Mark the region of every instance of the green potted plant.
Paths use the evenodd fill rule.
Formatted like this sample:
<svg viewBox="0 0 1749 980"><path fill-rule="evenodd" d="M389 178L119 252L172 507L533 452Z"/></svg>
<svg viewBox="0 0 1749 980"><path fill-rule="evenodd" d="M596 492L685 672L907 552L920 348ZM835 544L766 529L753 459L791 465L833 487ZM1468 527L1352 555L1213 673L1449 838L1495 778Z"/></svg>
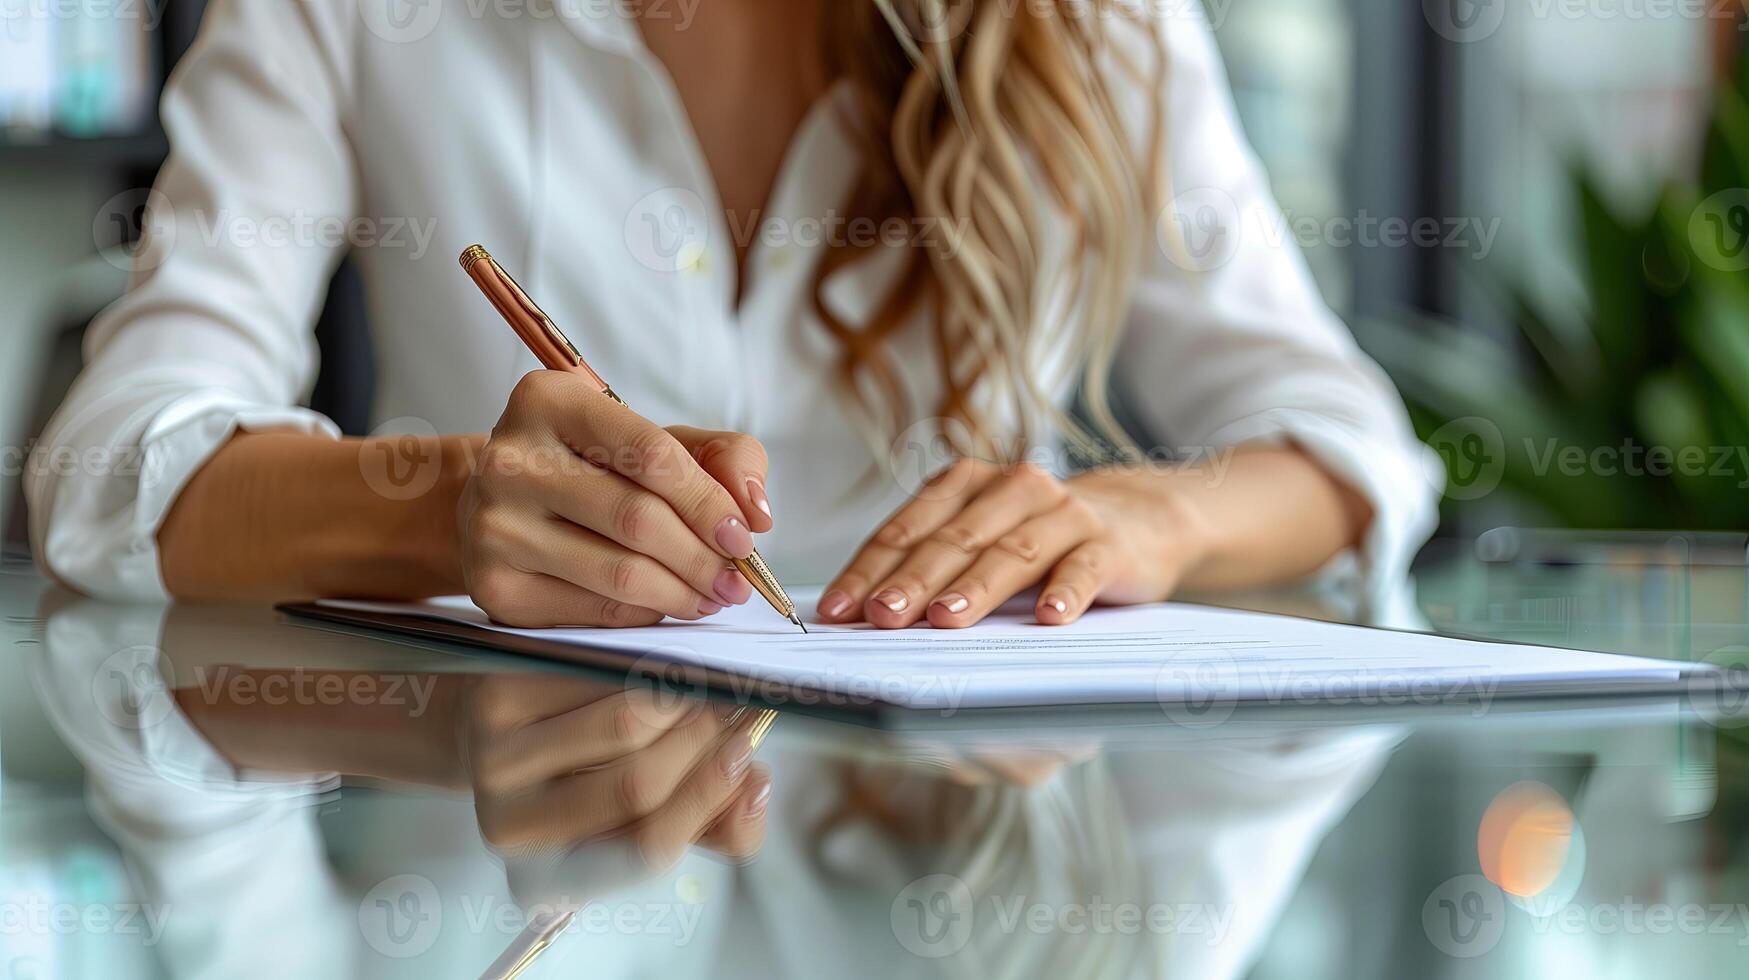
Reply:
<svg viewBox="0 0 1749 980"><path fill-rule="evenodd" d="M1498 491L1549 523L1581 528L1721 529L1742 527L1749 505L1749 102L1749 59L1739 59L1736 69L1717 87L1699 174L1664 187L1651 207L1631 214L1610 205L1583 167L1575 166L1572 188L1578 202L1581 269L1590 309L1574 315L1552 315L1525 284L1484 272L1484 283L1513 325L1505 341L1444 322L1362 323L1359 334L1401 387L1419 432L1447 461L1447 501L1452 508Z"/></svg>

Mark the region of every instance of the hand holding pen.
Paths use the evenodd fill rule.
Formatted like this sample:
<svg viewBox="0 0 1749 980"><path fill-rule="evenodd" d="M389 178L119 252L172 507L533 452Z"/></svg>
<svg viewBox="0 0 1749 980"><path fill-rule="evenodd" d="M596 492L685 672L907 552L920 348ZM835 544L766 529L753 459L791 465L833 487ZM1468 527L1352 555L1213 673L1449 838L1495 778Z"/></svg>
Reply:
<svg viewBox="0 0 1749 980"><path fill-rule="evenodd" d="M464 576L474 601L500 622L531 627L562 625L630 626L651 624L667 616L691 621L720 612L725 604L745 602L755 589L777 612L805 631L796 607L754 547L750 531L772 527L765 490L766 456L757 442L744 435L679 427L662 429L632 412L549 317L480 245L462 252L461 265L546 369L524 377L484 449L481 471L470 481L462 500ZM532 922L483 976L509 979L521 974L570 922L574 909L558 908ZM737 709L733 712L751 757L775 721L775 711ZM535 457L558 462L522 477Z"/></svg>
<svg viewBox="0 0 1749 980"><path fill-rule="evenodd" d="M773 523L764 487L767 461L760 443L746 435L676 426L664 429L631 411L513 279L478 245L463 253L462 266L548 370L529 373L515 388L461 500L463 574L471 597L497 621L521 627L650 625L665 617L695 621L750 599L756 589L781 614L800 627L796 609L756 552L752 532L769 530Z"/></svg>

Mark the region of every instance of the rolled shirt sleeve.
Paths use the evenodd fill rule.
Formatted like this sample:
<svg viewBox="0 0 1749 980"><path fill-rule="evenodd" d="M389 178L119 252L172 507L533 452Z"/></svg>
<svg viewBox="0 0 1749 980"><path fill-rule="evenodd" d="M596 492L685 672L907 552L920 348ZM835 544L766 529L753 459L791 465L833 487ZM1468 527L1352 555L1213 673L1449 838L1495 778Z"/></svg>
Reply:
<svg viewBox="0 0 1749 980"><path fill-rule="evenodd" d="M1150 435L1187 454L1210 454L1251 441L1293 443L1369 501L1374 517L1358 555L1367 578L1383 582L1400 575L1433 528L1440 463L1414 436L1398 393L1380 368L1357 347L1345 326L1323 302L1269 188L1263 169L1242 134L1213 36L1201 15L1163 17L1168 67L1165 150L1170 171L1169 200L1136 288L1114 371L1113 386Z"/></svg>
<svg viewBox="0 0 1749 980"><path fill-rule="evenodd" d="M176 495L208 458L238 429L291 429L337 436L331 421L299 406L313 383L318 357L312 329L341 248L322 236L272 235L263 232L349 219L356 210L357 180L343 126L348 74L349 0L284 3L213 0L195 43L167 86L162 113L172 152L149 197L128 293L90 325L85 341L86 368L43 434L25 479L33 550L50 574L81 591L108 598L156 598L164 595L155 536Z"/></svg>

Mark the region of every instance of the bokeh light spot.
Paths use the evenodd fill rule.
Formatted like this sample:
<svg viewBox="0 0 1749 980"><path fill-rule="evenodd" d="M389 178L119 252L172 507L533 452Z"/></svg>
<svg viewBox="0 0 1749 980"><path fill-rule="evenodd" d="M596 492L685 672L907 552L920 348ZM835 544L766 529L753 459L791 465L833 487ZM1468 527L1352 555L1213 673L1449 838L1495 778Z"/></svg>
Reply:
<svg viewBox="0 0 1749 980"><path fill-rule="evenodd" d="M1509 895L1523 897L1538 895L1558 880L1572 853L1577 820L1567 802L1551 788L1538 782L1522 781L1503 789L1486 808L1478 832L1478 854L1484 876Z"/></svg>

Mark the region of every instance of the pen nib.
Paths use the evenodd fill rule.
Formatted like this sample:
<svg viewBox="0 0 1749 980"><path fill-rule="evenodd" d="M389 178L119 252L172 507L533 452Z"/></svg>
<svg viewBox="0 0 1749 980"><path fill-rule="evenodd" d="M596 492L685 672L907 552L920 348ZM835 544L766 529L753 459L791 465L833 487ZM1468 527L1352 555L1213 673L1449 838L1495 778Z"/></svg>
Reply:
<svg viewBox="0 0 1749 980"><path fill-rule="evenodd" d="M793 623L799 627L804 634L809 632L798 614L792 613L790 619Z"/></svg>

